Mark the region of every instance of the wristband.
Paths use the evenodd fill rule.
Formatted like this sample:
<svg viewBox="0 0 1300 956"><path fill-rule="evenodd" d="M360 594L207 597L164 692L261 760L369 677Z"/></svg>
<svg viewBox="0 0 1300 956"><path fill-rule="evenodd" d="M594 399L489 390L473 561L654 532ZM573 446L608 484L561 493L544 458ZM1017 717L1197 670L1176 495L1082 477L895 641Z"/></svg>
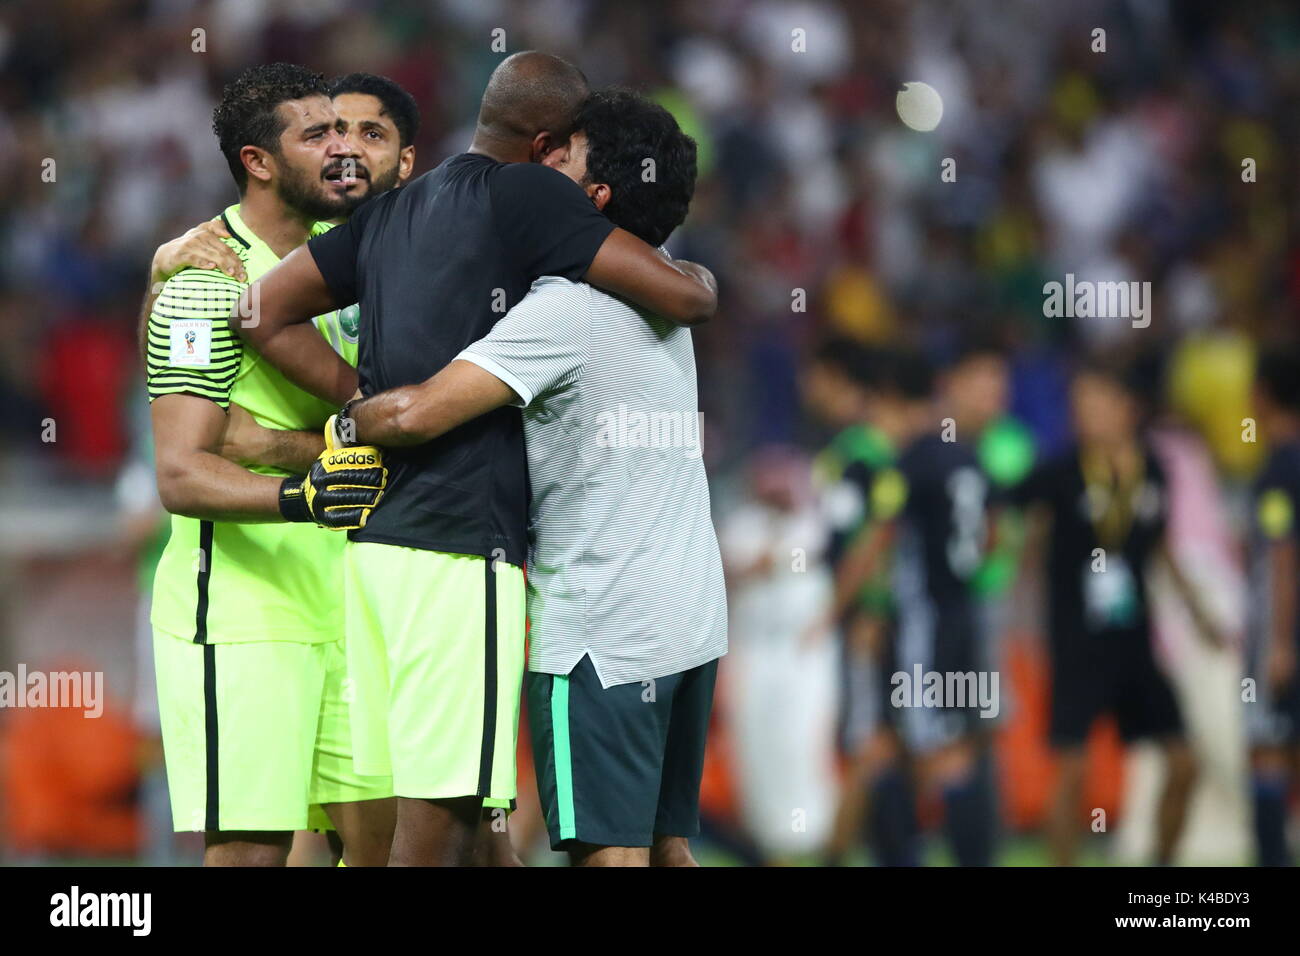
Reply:
<svg viewBox="0 0 1300 956"><path fill-rule="evenodd" d="M345 403L335 417L333 437L337 447L347 447L357 445L356 434L356 425L350 414L352 407L362 398L354 396ZM345 435L351 435L351 439L345 439Z"/></svg>
<svg viewBox="0 0 1300 956"><path fill-rule="evenodd" d="M284 479L280 487L279 496L279 508L281 516L288 522L310 522L315 520L311 513L302 487L303 478L293 476Z"/></svg>

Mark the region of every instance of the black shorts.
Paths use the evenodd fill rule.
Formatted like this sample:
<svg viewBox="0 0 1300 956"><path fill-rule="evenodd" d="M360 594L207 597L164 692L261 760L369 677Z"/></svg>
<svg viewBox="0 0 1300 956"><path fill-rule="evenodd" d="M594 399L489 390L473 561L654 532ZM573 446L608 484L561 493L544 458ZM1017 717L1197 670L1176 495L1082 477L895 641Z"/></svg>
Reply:
<svg viewBox="0 0 1300 956"><path fill-rule="evenodd" d="M1269 688L1258 691L1258 699L1251 705L1254 709L1249 712L1248 726L1252 743L1259 746L1295 746L1300 743L1300 680L1293 679L1276 692Z"/></svg>
<svg viewBox="0 0 1300 956"><path fill-rule="evenodd" d="M1148 635L1141 633L1094 635L1078 633L1052 641L1050 741L1055 748L1070 748L1083 745L1096 719L1105 713L1115 717L1121 739L1126 743L1141 739L1182 738L1184 726L1173 688L1154 660Z"/></svg>
<svg viewBox="0 0 1300 956"><path fill-rule="evenodd" d="M1300 742L1300 679L1293 678L1280 688L1271 687L1267 674L1267 653L1262 641L1252 640L1247 646L1246 675L1255 679L1255 698L1244 702L1248 734L1251 745L1259 747L1275 747L1294 746Z"/></svg>
<svg viewBox="0 0 1300 956"><path fill-rule="evenodd" d="M992 683L991 674L981 670L980 628L974 604L966 603L943 608L928 603L913 614L901 613L891 627L879 674L882 723L892 728L904 745L913 752L924 753L947 746L985 727L980 715L996 713L1001 703L994 697L982 702L980 694L993 695L1001 689ZM925 697L926 680L933 673L941 675L943 692L937 706Z"/></svg>
<svg viewBox="0 0 1300 956"><path fill-rule="evenodd" d="M699 793L718 661L655 679L602 688L590 658L585 656L568 676L529 672L526 676L527 704L539 794L553 850L564 849L572 841L600 846L639 847L652 845L656 836L695 837L699 832Z"/></svg>

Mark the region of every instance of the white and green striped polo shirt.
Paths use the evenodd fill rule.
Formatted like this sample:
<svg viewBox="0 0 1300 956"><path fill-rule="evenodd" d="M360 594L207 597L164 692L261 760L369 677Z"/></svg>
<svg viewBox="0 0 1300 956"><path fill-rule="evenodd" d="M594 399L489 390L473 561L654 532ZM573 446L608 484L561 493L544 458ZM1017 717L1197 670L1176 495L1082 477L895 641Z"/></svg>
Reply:
<svg viewBox="0 0 1300 956"><path fill-rule="evenodd" d="M589 285L543 276L490 333L457 356L487 370L515 390L522 408L531 488L528 583L530 670L566 675L589 653L603 687L661 677L707 663L727 650L726 602L721 559L711 518L708 482L701 457L696 374L690 330L647 315Z"/></svg>

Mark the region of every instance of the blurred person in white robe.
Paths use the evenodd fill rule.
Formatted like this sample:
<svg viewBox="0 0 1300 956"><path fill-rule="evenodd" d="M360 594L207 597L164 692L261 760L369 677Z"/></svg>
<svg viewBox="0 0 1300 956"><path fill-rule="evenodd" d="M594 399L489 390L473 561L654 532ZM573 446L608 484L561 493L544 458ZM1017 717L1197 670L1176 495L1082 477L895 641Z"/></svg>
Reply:
<svg viewBox="0 0 1300 956"><path fill-rule="evenodd" d="M773 446L757 453L751 466L746 501L722 521L721 542L731 604L731 649L723 667L723 707L732 731L742 821L770 864L789 863L816 853L828 836L834 812L836 786L833 745L837 693L836 668L837 653L832 633L812 626L830 604L832 581L823 557L828 533L812 494L810 462L797 451Z"/></svg>

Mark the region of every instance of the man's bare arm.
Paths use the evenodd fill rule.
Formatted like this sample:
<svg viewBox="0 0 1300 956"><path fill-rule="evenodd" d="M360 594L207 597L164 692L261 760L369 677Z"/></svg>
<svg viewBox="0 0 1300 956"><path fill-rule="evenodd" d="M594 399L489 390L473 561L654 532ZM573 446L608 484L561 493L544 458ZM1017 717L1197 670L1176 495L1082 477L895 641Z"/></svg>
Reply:
<svg viewBox="0 0 1300 956"><path fill-rule="evenodd" d="M355 440L360 443L387 446L407 446L421 444L496 408L518 400L514 391L499 379L472 362L456 359L422 384L391 389L357 403L349 411L355 426Z"/></svg>
<svg viewBox="0 0 1300 956"><path fill-rule="evenodd" d="M236 252L222 240L231 237L221 220L217 219L200 223L182 235L158 247L154 255L151 266L151 283L161 283L184 268L193 268L220 271L241 282L246 281L247 277L243 264Z"/></svg>
<svg viewBox="0 0 1300 956"><path fill-rule="evenodd" d="M835 575L831 620L840 620L858 601L863 587L877 574L879 569L891 556L898 528L894 521L886 519L873 522L859 533L849 546Z"/></svg>
<svg viewBox="0 0 1300 956"><path fill-rule="evenodd" d="M860 531L848 547L835 574L831 603L805 628L800 640L805 646L818 640L838 623L844 620L850 611L858 604L863 587L891 557L896 533L896 522L891 519L883 519L872 522Z"/></svg>
<svg viewBox="0 0 1300 956"><path fill-rule="evenodd" d="M151 406L155 451L157 481L160 499L170 513L214 521L262 522L282 521L278 493L283 479L255 474L216 454L227 417L221 408L206 399L184 394L169 394L157 398Z"/></svg>
<svg viewBox="0 0 1300 956"><path fill-rule="evenodd" d="M1268 555L1270 604L1272 610L1266 658L1267 677L1275 693L1284 688L1294 675L1296 666L1295 636L1297 567L1300 562L1295 541L1291 536L1270 543Z"/></svg>
<svg viewBox="0 0 1300 956"><path fill-rule="evenodd" d="M215 451L227 460L242 465L260 465L273 467L296 473L306 473L325 448L322 430L290 430L267 428L259 424L253 416L239 405L232 403L229 407L219 444Z"/></svg>
<svg viewBox="0 0 1300 956"><path fill-rule="evenodd" d="M296 385L323 400L342 405L356 392L358 383L356 370L340 357L309 322L313 317L350 303L336 303L309 250L304 246L293 251L276 266L245 290L230 321L237 334Z"/></svg>
<svg viewBox="0 0 1300 956"><path fill-rule="evenodd" d="M1157 558L1165 565L1175 589L1188 611L1198 635L1209 647L1218 649L1227 645L1205 607L1198 593L1184 573L1181 567L1173 555L1167 538L1158 545Z"/></svg>
<svg viewBox="0 0 1300 956"><path fill-rule="evenodd" d="M583 278L586 282L628 300L680 325L692 326L708 321L717 312L717 284L711 272L703 266L682 260L670 260L631 233L616 228L604 241Z"/></svg>

